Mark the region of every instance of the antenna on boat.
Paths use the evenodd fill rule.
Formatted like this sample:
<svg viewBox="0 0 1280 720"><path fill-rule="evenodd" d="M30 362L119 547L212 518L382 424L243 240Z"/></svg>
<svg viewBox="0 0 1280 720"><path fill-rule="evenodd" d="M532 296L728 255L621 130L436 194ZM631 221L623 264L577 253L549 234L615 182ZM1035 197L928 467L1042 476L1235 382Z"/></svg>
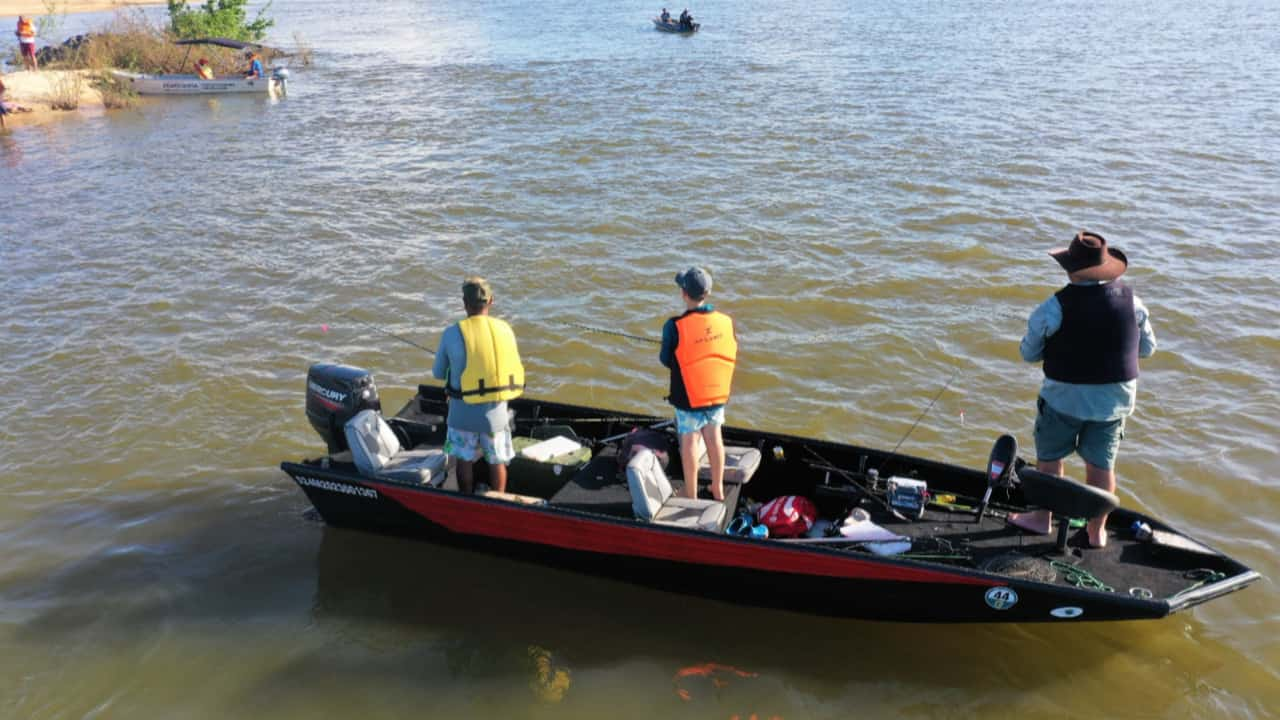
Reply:
<svg viewBox="0 0 1280 720"><path fill-rule="evenodd" d="M338 314L383 334L426 352L432 355L436 355L435 351L397 334L378 326L355 317L348 312L339 310Z"/></svg>
<svg viewBox="0 0 1280 720"><path fill-rule="evenodd" d="M930 402L917 418L913 424L893 448L888 455L877 467L877 471L883 469L888 462L897 456L897 451L929 412L941 396L949 387L958 375L961 369L957 367L951 376L935 395Z"/></svg>

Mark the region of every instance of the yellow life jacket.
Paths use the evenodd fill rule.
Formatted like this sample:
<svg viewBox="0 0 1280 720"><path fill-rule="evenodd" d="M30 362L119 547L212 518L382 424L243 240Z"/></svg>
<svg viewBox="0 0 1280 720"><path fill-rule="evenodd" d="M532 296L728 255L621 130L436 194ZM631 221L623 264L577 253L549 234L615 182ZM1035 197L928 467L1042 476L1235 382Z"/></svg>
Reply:
<svg viewBox="0 0 1280 720"><path fill-rule="evenodd" d="M723 404L729 399L731 382L736 363L737 345L732 320L722 312L688 312L676 321L679 340L674 353L690 407L694 409Z"/></svg>
<svg viewBox="0 0 1280 720"><path fill-rule="evenodd" d="M466 362L459 389L455 394L469 404L506 401L521 396L525 383L524 372L513 331L505 321L484 315L473 315L457 323L462 334L466 353Z"/></svg>
<svg viewBox="0 0 1280 720"><path fill-rule="evenodd" d="M16 34L21 37L26 38L34 37L35 33L34 26L30 20L24 18L18 22Z"/></svg>

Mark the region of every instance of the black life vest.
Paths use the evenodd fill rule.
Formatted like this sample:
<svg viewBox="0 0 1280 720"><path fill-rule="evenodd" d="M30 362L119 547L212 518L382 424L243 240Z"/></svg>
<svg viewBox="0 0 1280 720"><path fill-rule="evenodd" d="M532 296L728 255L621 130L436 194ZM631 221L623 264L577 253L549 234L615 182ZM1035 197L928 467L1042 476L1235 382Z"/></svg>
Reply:
<svg viewBox="0 0 1280 720"><path fill-rule="evenodd" d="M1138 356L1140 332L1135 315L1133 291L1119 280L1097 285L1067 285L1055 294L1062 310L1062 326L1047 340L1044 352L1043 370L1046 377L1057 381L1075 384L1105 384L1135 380L1138 376Z"/></svg>

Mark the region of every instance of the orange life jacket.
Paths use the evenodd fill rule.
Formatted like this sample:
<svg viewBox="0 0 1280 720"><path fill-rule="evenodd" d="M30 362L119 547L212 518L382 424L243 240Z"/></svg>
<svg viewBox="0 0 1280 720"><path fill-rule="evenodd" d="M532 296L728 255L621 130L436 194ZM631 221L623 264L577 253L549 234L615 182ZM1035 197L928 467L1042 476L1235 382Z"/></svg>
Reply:
<svg viewBox="0 0 1280 720"><path fill-rule="evenodd" d="M32 22L28 19L23 18L19 20L16 33L19 36L23 38L33 38L35 35L35 31Z"/></svg>
<svg viewBox="0 0 1280 720"><path fill-rule="evenodd" d="M675 321L679 337L675 355L690 407L695 409L724 404L729 399L732 376L736 362L737 346L731 317L717 311L704 312L689 312Z"/></svg>

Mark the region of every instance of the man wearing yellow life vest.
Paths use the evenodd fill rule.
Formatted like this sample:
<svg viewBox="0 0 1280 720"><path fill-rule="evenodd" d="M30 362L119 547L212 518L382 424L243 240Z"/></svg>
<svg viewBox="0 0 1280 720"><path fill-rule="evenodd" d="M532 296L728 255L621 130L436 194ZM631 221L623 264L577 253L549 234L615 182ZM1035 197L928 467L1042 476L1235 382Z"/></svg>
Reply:
<svg viewBox="0 0 1280 720"><path fill-rule="evenodd" d="M38 64L35 47L36 30L31 20L25 16L19 16L15 33L20 46L20 53L25 67L29 70L38 70Z"/></svg>
<svg viewBox="0 0 1280 720"><path fill-rule="evenodd" d="M710 493L715 500L724 501L723 479L725 456L721 430L725 418L724 407L730 396L730 387L737 356L737 341L731 317L715 310L706 300L712 286L711 275L704 268L692 267L675 277L687 310L682 315L668 319L664 325L659 360L670 369L670 392L668 399L674 407L677 430L679 434L685 497L697 497L697 474L700 457L699 436L704 441L711 471Z"/></svg>
<svg viewBox="0 0 1280 720"><path fill-rule="evenodd" d="M507 402L523 393L524 373L513 331L507 323L488 314L495 300L489 283L483 277L471 276L462 284L463 300L467 318L446 329L442 335L433 368L433 376L444 381L450 398L444 451L457 459L457 478L460 491L469 494L473 492L473 463L483 456L489 467L490 484L493 490L505 493L507 477L506 467L514 456Z"/></svg>

